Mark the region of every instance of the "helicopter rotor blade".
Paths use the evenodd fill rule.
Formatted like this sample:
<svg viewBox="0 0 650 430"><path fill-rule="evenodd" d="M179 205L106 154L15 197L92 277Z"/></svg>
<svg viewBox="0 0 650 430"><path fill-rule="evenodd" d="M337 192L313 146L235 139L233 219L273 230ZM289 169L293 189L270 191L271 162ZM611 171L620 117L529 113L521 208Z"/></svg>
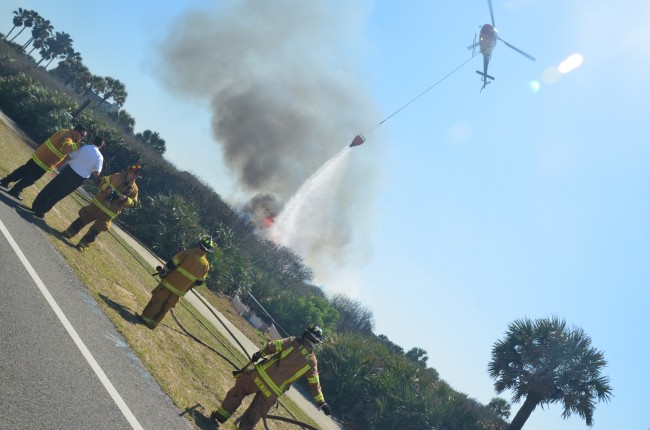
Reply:
<svg viewBox="0 0 650 430"><path fill-rule="evenodd" d="M491 0L488 0L488 2L490 13L492 26L495 27L495 23L494 18L492 4Z"/></svg>
<svg viewBox="0 0 650 430"><path fill-rule="evenodd" d="M532 61L536 61L535 57L532 56L521 50L510 44L504 40L500 37L498 37L499 40L512 49L518 52Z"/></svg>

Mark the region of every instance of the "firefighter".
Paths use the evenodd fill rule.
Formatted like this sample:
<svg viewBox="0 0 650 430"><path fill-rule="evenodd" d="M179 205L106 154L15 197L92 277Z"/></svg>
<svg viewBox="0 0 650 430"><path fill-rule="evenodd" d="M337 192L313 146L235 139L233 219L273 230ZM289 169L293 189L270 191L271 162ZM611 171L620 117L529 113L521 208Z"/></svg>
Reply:
<svg viewBox="0 0 650 430"><path fill-rule="evenodd" d="M87 131L82 125L77 125L73 130L63 129L58 131L51 136L33 152L31 159L27 161L24 165L18 168L0 181L0 186L7 189L12 182L17 182L8 193L19 200L23 200L22 190L32 185L46 173L51 171L56 167L61 164L69 153L78 150L82 141L87 136Z"/></svg>
<svg viewBox="0 0 650 430"><path fill-rule="evenodd" d="M316 358L314 351L316 345L322 343L323 337L322 331L318 326L310 325L304 332L301 337L290 337L270 342L261 350L252 355L251 362L255 365L255 370L243 371L238 375L234 386L228 392L221 406L211 414L210 418L219 428L219 423L225 423L240 405L243 399L248 395L255 394L253 401L240 419L238 429L245 430L252 430L255 426L267 413L280 396L289 389L290 385L302 376L306 376L313 398L325 415L330 415L331 409L325 401L320 385ZM261 362L255 363L262 358Z"/></svg>
<svg viewBox="0 0 650 430"><path fill-rule="evenodd" d="M154 330L172 307L192 288L203 284L209 271L209 265L206 255L215 251L215 243L208 237L202 237L194 248L182 251L177 254L162 267L156 267L162 280L152 292L152 297L139 317L150 329Z"/></svg>
<svg viewBox="0 0 650 430"><path fill-rule="evenodd" d="M84 235L76 246L80 252L84 252L96 239L101 232L110 231L113 219L125 208L129 208L138 204L138 187L135 180L141 178L143 168L142 164L136 164L123 171L102 178L99 185L99 191L89 204L79 210L79 217L62 233L64 237L70 239L76 235L87 225L94 221L88 232Z"/></svg>

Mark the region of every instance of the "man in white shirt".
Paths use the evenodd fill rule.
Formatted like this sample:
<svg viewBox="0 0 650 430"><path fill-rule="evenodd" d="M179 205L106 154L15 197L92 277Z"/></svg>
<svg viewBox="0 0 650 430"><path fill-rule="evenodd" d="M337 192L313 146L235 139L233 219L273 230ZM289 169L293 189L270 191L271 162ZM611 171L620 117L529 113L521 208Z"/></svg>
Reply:
<svg viewBox="0 0 650 430"><path fill-rule="evenodd" d="M44 216L55 204L74 191L83 183L83 181L91 176L99 176L101 172L103 163L103 157L100 151L104 145L104 139L98 136L93 141L93 145L86 145L76 151L69 153L70 160L65 168L51 181L46 185L36 197L32 205L32 210L35 217L43 219Z"/></svg>

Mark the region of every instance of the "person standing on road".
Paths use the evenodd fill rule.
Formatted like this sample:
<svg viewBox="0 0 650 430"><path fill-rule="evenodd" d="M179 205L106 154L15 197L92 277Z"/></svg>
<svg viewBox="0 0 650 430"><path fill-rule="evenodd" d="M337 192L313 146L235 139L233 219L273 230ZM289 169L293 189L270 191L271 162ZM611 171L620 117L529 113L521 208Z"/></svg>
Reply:
<svg viewBox="0 0 650 430"><path fill-rule="evenodd" d="M194 248L182 251L176 255L162 267L157 267L161 280L157 287L152 292L152 296L139 318L150 329L154 330L172 307L192 288L203 284L209 271L210 266L206 257L207 253L214 253L215 245L211 238L206 236L201 238Z"/></svg>
<svg viewBox="0 0 650 430"><path fill-rule="evenodd" d="M104 139L98 136L93 141L93 145L85 145L80 149L69 154L70 161L66 167L52 180L46 185L36 197L32 205L32 210L35 217L42 219L47 212L58 202L78 188L84 181L92 175L97 177L101 173L103 162L103 157L100 151L104 145Z"/></svg>
<svg viewBox="0 0 650 430"><path fill-rule="evenodd" d="M136 164L121 172L102 178L99 185L99 191L89 204L79 210L79 216L63 233L64 237L71 239L84 227L94 221L94 223L76 246L80 252L85 251L96 239L101 232L109 231L113 220L123 209L135 206L138 202L138 187L135 182L137 178L141 178L143 168L142 164Z"/></svg>
<svg viewBox="0 0 650 430"><path fill-rule="evenodd" d="M211 414L210 419L219 427L219 423L225 423L232 415L240 405L246 396L256 394L252 402L240 419L238 429L245 430L252 430L258 422L262 419L277 400L292 384L302 376L306 376L313 398L325 415L330 415L331 409L325 401L320 384L316 357L314 353L315 346L323 342L323 332L318 326L310 325L304 332L301 337L291 337L269 342L266 346L251 357L251 362L255 365L255 370L243 371L238 375L234 386L228 392L221 406ZM255 363L262 358L261 362Z"/></svg>
<svg viewBox="0 0 650 430"><path fill-rule="evenodd" d="M12 182L17 182L8 193L19 200L23 200L22 190L32 185L47 172L51 171L56 167L61 164L68 154L79 149L79 145L87 135L87 131L82 125L77 125L73 130L63 129L58 131L51 136L33 152L31 159L8 175L0 181L0 186L7 189Z"/></svg>

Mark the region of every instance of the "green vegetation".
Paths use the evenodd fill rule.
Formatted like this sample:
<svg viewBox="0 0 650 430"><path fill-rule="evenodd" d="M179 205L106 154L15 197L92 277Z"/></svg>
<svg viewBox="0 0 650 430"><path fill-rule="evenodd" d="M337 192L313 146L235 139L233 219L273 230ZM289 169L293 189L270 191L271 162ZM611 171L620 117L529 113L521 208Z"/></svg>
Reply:
<svg viewBox="0 0 650 430"><path fill-rule="evenodd" d="M576 412L588 425L592 426L596 400L608 401L611 396L611 389L608 378L600 374L606 365L603 353L591 346L591 340L581 328L568 328L565 321L556 318L533 320L527 318L510 323L505 339L499 341L494 345L489 370L490 376L495 379L495 387L498 394L508 389L514 392L513 401L525 401L513 420L508 430L520 430L537 405L545 406L554 403L562 403L564 419Z"/></svg>
<svg viewBox="0 0 650 430"><path fill-rule="evenodd" d="M320 289L312 284L313 273L291 250L256 236L252 225L225 202L214 190L190 173L181 171L161 157L165 149L157 132L133 134L135 119L121 108L127 96L126 88L117 79L92 75L68 38L69 46L54 58L62 60L49 71L25 50L35 43L54 44L51 28L28 43L15 44L23 30L39 20L35 12L19 10L13 22L17 30L12 39L0 43L0 108L36 141L41 142L59 128L71 126L68 114L87 127L91 135L102 135L107 142L105 150L105 172L113 173L139 161L146 166L145 177L138 181L143 205L121 214L119 219L126 229L165 259L174 255L179 246L189 246L201 232L212 235L220 248L213 258L206 288L217 295L209 300L227 302L223 297L237 294L245 300L250 292L289 334L300 334L308 322L320 325L330 337L319 354L319 365L325 395L335 414L349 429L420 429L429 428L457 430L504 429L507 425L493 410L454 390L440 378L435 369L427 368L427 352L417 347L406 352L383 335L374 335L372 314L361 304L342 295L329 300ZM154 284L148 271L139 266L113 235L100 236L95 247L80 258L67 242L57 239L56 231L49 231L55 244L76 271L163 388L180 408L190 408L198 401L208 410L215 407L230 385L229 370L215 357L206 358L205 368L200 357L210 356L178 332L169 319L164 322L168 329L150 332L134 321L134 316L144 305ZM51 212L57 216L48 224L57 229L64 229L80 207L67 199ZM4 174L23 163L30 154L26 149L4 152L0 168ZM124 266L128 267L129 276L104 276ZM37 190L27 189L25 194L29 202ZM208 336L204 329L197 325L191 329ZM179 317L187 316L180 306ZM98 282L97 270L104 274Z"/></svg>

